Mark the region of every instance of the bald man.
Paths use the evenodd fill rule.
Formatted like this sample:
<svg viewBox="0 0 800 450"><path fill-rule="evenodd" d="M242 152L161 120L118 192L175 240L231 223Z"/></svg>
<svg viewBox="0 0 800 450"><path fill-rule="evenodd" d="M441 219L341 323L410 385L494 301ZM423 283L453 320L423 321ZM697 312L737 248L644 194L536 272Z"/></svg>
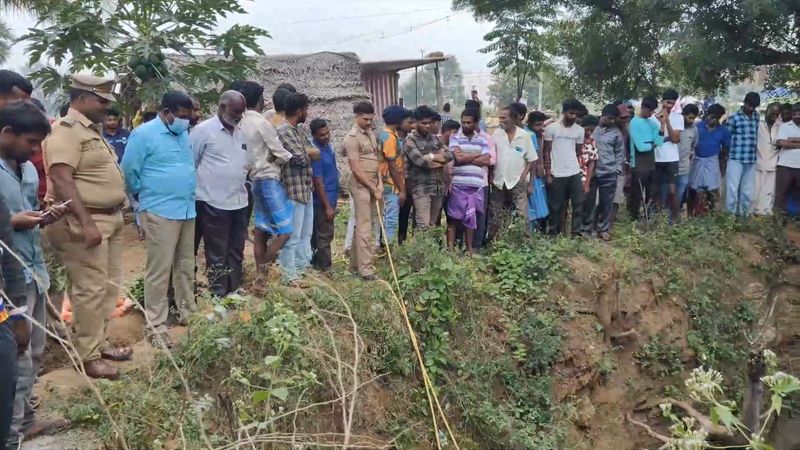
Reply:
<svg viewBox="0 0 800 450"><path fill-rule="evenodd" d="M195 165L197 172L196 207L197 214L195 240L195 252L203 240L209 287L213 295L221 298L238 290L241 285L243 254L249 220L248 193L246 185L248 169L246 138L238 125L246 109L246 99L237 91L230 90L221 94L217 115L198 124L190 135L195 157Z"/></svg>

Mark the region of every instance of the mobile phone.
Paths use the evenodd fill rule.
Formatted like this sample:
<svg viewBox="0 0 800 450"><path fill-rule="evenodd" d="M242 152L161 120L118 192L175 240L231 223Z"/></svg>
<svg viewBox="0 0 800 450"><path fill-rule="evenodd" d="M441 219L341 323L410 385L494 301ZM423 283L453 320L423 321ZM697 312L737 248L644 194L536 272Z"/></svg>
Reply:
<svg viewBox="0 0 800 450"><path fill-rule="evenodd" d="M72 202L72 199L69 199L57 205L54 206L56 207L60 207L65 206ZM50 214L51 214L51 210L48 209L48 210L41 214L41 217L44 217Z"/></svg>

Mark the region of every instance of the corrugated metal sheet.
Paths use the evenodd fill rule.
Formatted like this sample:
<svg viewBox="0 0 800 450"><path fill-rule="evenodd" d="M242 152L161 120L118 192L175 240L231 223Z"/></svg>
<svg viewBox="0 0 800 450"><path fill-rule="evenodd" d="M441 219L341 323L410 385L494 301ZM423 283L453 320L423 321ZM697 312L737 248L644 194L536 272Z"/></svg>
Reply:
<svg viewBox="0 0 800 450"><path fill-rule="evenodd" d="M395 72L365 72L362 76L365 88L369 92L377 114L380 115L387 106L398 104L399 100L398 87L399 89L399 75Z"/></svg>

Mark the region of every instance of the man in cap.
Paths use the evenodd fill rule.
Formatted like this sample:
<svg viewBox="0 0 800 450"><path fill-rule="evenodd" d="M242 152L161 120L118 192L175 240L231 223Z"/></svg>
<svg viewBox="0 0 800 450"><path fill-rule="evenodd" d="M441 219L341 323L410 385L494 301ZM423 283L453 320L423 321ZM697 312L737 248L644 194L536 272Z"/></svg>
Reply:
<svg viewBox="0 0 800 450"><path fill-rule="evenodd" d="M73 308L75 333L74 344L87 375L94 378L116 379L120 373L105 360L119 361L130 359L133 352L131 348L110 346L107 340L107 324L118 299L122 282L121 265L123 242L123 220L122 211L126 201L124 182L115 151L102 137L99 124L103 121L110 102L115 100L112 90L115 81L77 73L71 77L70 108L66 116L55 122L52 132L45 141L46 147L45 162L52 185L52 194L57 202L69 202L69 211L64 219L47 227L46 232L50 242L62 260L71 282L70 296Z"/></svg>
<svg viewBox="0 0 800 450"><path fill-rule="evenodd" d="M380 150L380 158L379 169L384 187L384 225L386 233L384 239L387 244L394 244L399 224L400 209L406 201L405 173L403 153L403 140L398 136L402 123L406 117L406 110L402 107L394 105L386 108L383 112L382 116L386 125L385 130L380 133L378 138Z"/></svg>
<svg viewBox="0 0 800 450"><path fill-rule="evenodd" d="M365 280L371 281L377 279L373 262L373 254L372 233L379 214L376 203L382 201L384 188L379 172L379 148L378 141L372 130L372 122L374 118L374 108L371 103L361 102L354 105L355 124L345 137L343 145L351 169L350 194L354 201L356 220L355 234L350 261L350 270Z"/></svg>

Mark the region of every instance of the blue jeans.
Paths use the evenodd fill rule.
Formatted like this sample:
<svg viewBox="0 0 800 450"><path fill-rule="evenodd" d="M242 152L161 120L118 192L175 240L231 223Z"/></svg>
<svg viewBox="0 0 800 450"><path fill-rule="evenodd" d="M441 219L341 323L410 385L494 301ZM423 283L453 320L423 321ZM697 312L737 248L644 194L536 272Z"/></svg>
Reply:
<svg viewBox="0 0 800 450"><path fill-rule="evenodd" d="M5 448L8 435L12 420L17 379L17 345L8 319L4 322L0 323L0 448Z"/></svg>
<svg viewBox="0 0 800 450"><path fill-rule="evenodd" d="M739 161L729 160L727 164L726 179L725 205L728 212L736 215L745 216L750 213L751 202L755 193L755 163L743 163Z"/></svg>
<svg viewBox="0 0 800 450"><path fill-rule="evenodd" d="M387 189L384 193L384 224L386 235L384 238L384 243L391 244L395 243L395 238L396 238L399 225L400 201L399 195Z"/></svg>
<svg viewBox="0 0 800 450"><path fill-rule="evenodd" d="M293 231L289 239L281 250L278 261L283 273L283 282L290 282L299 279L303 272L310 266L313 253L311 245L311 241L313 229L313 202L309 200L309 202L305 203L290 200L293 205L292 226Z"/></svg>
<svg viewBox="0 0 800 450"><path fill-rule="evenodd" d="M7 442L9 448L17 448L23 437L22 430L33 422L35 412L30 403L30 399L33 387L39 372L46 343L46 332L40 327L34 326L29 320L28 324L31 335L31 340L27 350L24 354L17 356L17 381L13 417ZM30 282L27 288L27 306L28 314L41 324L46 325L47 320L46 297L40 293L36 282Z"/></svg>

